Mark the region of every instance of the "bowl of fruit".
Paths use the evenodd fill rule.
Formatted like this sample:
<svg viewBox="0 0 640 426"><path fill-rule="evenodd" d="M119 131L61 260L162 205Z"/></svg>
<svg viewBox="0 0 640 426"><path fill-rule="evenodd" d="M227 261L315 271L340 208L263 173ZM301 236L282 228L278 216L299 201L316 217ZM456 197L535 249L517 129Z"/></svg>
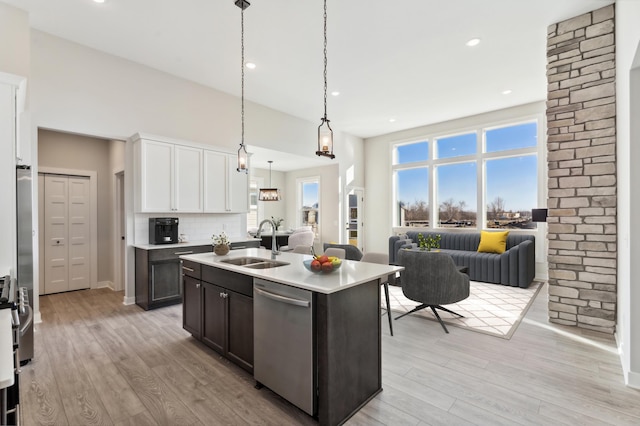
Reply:
<svg viewBox="0 0 640 426"><path fill-rule="evenodd" d="M310 259L304 260L303 263L306 269L314 273L330 273L340 268L342 264L342 262L340 258L333 256L320 255Z"/></svg>

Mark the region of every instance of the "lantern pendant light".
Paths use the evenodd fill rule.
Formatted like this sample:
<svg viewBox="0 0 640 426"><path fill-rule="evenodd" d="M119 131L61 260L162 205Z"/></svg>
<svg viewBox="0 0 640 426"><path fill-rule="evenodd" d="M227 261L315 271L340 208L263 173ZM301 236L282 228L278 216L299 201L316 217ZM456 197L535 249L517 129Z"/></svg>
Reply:
<svg viewBox="0 0 640 426"><path fill-rule="evenodd" d="M238 158L237 171L240 172L248 173L249 169L248 165L249 155L246 150L244 142L244 10L251 5L247 0L236 0L234 4L241 9L241 141L237 156Z"/></svg>
<svg viewBox="0 0 640 426"><path fill-rule="evenodd" d="M269 165L269 188L259 188L259 201L280 201L280 194L278 189L272 187L271 176L271 164L274 162L270 160L268 161Z"/></svg>
<svg viewBox="0 0 640 426"><path fill-rule="evenodd" d="M324 0L324 115L321 119L321 123L318 129L318 148L315 155L324 156L334 159L335 157L333 150L333 132L330 126L330 121L327 117L327 1Z"/></svg>

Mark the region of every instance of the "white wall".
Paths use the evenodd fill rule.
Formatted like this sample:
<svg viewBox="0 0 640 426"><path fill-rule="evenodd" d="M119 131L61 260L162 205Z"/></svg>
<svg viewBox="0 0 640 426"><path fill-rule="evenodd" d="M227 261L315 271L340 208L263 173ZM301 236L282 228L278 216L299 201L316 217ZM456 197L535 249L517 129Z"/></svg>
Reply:
<svg viewBox="0 0 640 426"><path fill-rule="evenodd" d="M640 308L640 282L636 268L633 268L633 262L640 258L640 225L637 219L637 214L640 210L640 195L636 184L640 178L640 169L636 166L640 161L640 125L638 118L640 111L640 25L640 2L629 0L617 0L616 5L616 72L617 122L618 228L618 313L616 335L626 384L640 388Z"/></svg>
<svg viewBox="0 0 640 426"><path fill-rule="evenodd" d="M285 200L286 208L286 217L291 227L299 226L298 220L297 191L297 179L316 177L320 177L320 238L315 242L316 250L321 250L323 242L339 242L340 236L340 231L339 224L342 202L342 192L340 189L340 178L338 174L339 164L328 165L330 166L310 168L302 170L292 171L286 173L286 194L288 194Z"/></svg>
<svg viewBox="0 0 640 426"><path fill-rule="evenodd" d="M269 169L264 169L252 168L250 171L252 177L258 178L262 178L264 188L270 187L277 188L280 189L281 201L258 201L259 209L261 209L261 217L265 219L269 219L272 217L284 218L283 229L286 229L294 225L292 223L293 218L287 217L286 203L291 194L288 194L285 188L285 173L283 172L272 170L270 180Z"/></svg>
<svg viewBox="0 0 640 426"><path fill-rule="evenodd" d="M28 14L22 10L15 8L4 3L0 2L0 71L17 75L28 78L30 69L30 36L28 18Z"/></svg>
<svg viewBox="0 0 640 426"><path fill-rule="evenodd" d="M391 160L393 144L403 141L416 141L428 135L440 134L483 125L499 124L537 115L543 120L539 132L544 141L539 147L539 160L538 164L539 174L538 185L539 189L538 202L540 207L545 206L547 197L546 148L545 124L544 119L545 105L543 101L459 119L371 138L365 141L365 162L367 166L365 176L366 185L365 192L365 225L364 230L366 251L388 252L388 237L394 234L392 219L393 197ZM530 232L537 232L536 245L536 276L540 278L546 277L546 227L543 223L537 231L526 230Z"/></svg>
<svg viewBox="0 0 640 426"><path fill-rule="evenodd" d="M33 127L51 129L112 139L125 139L137 132L147 133L237 150L240 138L240 103L238 98L117 57L112 56L32 29L31 34L31 106ZM314 156L316 148L317 123L313 123L249 102L245 102L245 143L257 146L304 156ZM348 172L353 169L356 182L364 184L364 169L362 140L335 129L337 167L333 169L334 177L325 181L333 183L322 187L334 193L340 192L336 182L344 182ZM134 292L133 269L128 267L125 301L129 303ZM134 216L127 218L127 240L134 241ZM131 151L127 145L125 157L126 169L133 170L130 155ZM127 264L133 265L133 249L127 252ZM125 184L130 190L132 183L132 176L125 176ZM132 194L125 196L128 205L133 203Z"/></svg>
<svg viewBox="0 0 640 426"><path fill-rule="evenodd" d="M97 255L98 259L97 272L97 282L113 282L114 276L112 225L114 211L112 189L113 184L111 175L110 156L111 142L106 140L78 135L68 134L44 130L39 130L38 167L74 170L86 170L96 172L97 178L97 222ZM118 142L123 146L123 142Z"/></svg>

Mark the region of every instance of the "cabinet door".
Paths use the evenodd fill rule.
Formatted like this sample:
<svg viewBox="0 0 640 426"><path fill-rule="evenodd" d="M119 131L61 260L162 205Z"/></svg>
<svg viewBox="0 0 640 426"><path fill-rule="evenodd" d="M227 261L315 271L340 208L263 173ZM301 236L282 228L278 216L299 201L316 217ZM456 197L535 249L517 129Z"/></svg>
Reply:
<svg viewBox="0 0 640 426"><path fill-rule="evenodd" d="M237 172L237 155L227 155L228 159L229 181L228 210L235 213L245 213L249 211L249 178L247 173Z"/></svg>
<svg viewBox="0 0 640 426"><path fill-rule="evenodd" d="M227 154L213 151L204 150L204 212L228 212L227 205L228 172L227 168L228 164Z"/></svg>
<svg viewBox="0 0 640 426"><path fill-rule="evenodd" d="M173 186L174 162L173 158L174 144L152 141L142 140L140 150L140 211L145 212L173 212Z"/></svg>
<svg viewBox="0 0 640 426"><path fill-rule="evenodd" d="M226 327L226 302L223 296L225 289L206 282L202 282L202 297L203 301L202 322L202 341L215 350L224 355L225 351Z"/></svg>
<svg viewBox="0 0 640 426"><path fill-rule="evenodd" d="M173 206L176 211L181 212L203 212L203 150L184 146L176 145L174 149L175 162L174 163L175 170L174 181L175 201Z"/></svg>
<svg viewBox="0 0 640 426"><path fill-rule="evenodd" d="M150 304L168 301L175 299L180 298L181 294L180 277L180 261L176 260L157 262L150 262L149 265Z"/></svg>
<svg viewBox="0 0 640 426"><path fill-rule="evenodd" d="M189 276L183 275L183 328L191 333L195 337L199 339L201 330L201 311L202 307L201 302L201 283L199 280Z"/></svg>
<svg viewBox="0 0 640 426"><path fill-rule="evenodd" d="M253 373L253 298L231 291L227 290L228 317L227 315L228 325L227 356L247 370Z"/></svg>

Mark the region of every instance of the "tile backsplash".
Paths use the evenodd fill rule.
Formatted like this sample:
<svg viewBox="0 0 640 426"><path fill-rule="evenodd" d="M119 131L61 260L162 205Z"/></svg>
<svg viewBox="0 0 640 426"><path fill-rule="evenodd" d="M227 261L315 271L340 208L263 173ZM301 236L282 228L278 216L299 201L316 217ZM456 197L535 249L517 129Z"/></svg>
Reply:
<svg viewBox="0 0 640 426"><path fill-rule="evenodd" d="M154 217L175 217L179 218L179 225L178 230L179 234L185 234L189 241L199 241L211 239L212 234L218 234L224 230L227 235L231 237L237 237L246 236L246 214L167 214L163 215L159 214L135 214L135 244L148 244L148 226L149 218Z"/></svg>

